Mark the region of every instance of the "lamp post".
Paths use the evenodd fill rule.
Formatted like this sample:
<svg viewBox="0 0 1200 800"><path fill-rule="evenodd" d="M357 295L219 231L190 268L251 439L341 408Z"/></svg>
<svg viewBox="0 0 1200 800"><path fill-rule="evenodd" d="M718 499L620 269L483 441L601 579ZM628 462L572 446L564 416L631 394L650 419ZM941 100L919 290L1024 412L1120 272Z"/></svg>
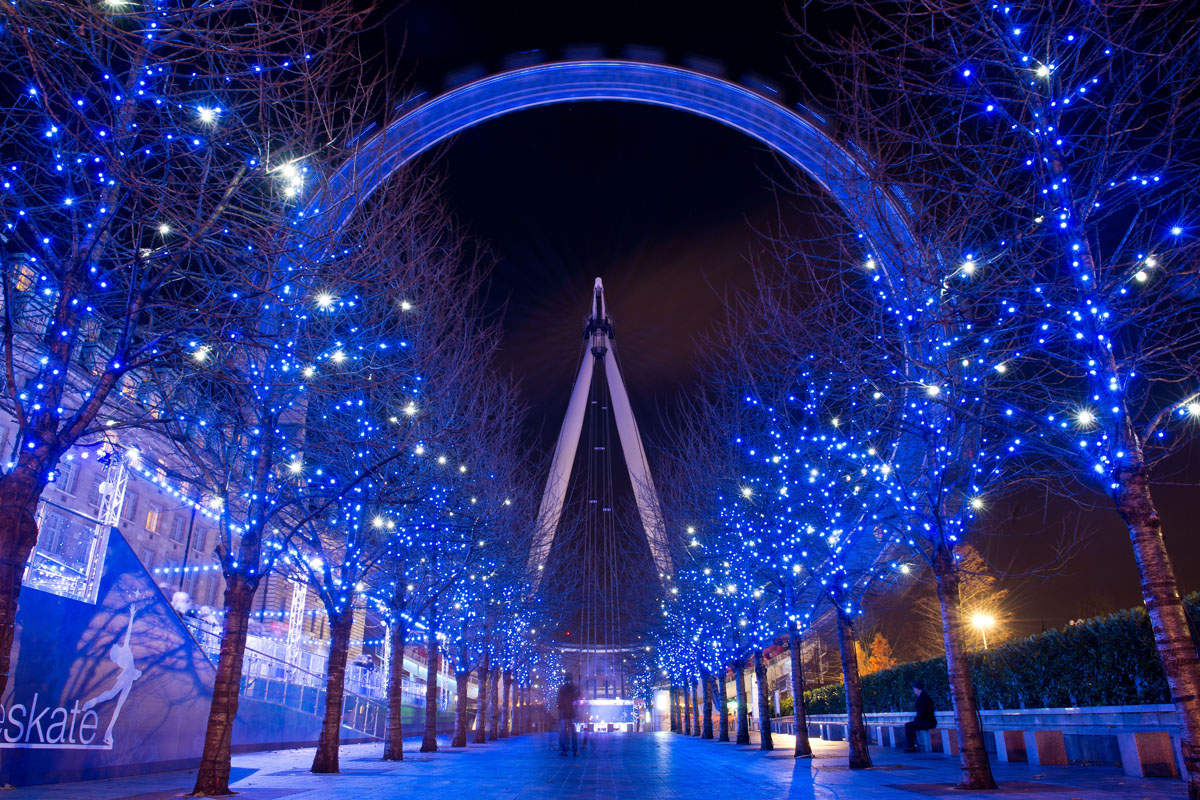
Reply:
<svg viewBox="0 0 1200 800"><path fill-rule="evenodd" d="M972 626L981 632L984 651L988 650L987 635L987 630L995 625L996 621L994 615L982 612L976 612L971 619Z"/></svg>

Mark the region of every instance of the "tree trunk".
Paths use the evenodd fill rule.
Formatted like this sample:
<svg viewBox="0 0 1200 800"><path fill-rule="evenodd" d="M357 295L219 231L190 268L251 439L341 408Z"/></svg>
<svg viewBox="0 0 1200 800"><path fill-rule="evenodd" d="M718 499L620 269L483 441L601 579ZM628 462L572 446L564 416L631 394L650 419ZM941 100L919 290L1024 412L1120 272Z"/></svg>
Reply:
<svg viewBox="0 0 1200 800"><path fill-rule="evenodd" d="M795 734L795 746L794 757L801 758L813 756L808 734L804 693L805 689L803 674L801 639L795 622L789 622L789 650L791 669L791 689L793 700L793 710Z"/></svg>
<svg viewBox="0 0 1200 800"><path fill-rule="evenodd" d="M690 689L690 679L686 678L682 688L683 700L683 712L682 726L684 735L692 735L692 697Z"/></svg>
<svg viewBox="0 0 1200 800"><path fill-rule="evenodd" d="M7 689L11 667L11 653L14 641L17 606L26 563L39 535L36 519L36 510L46 482L38 478L39 470L22 465L0 478L0 698Z"/></svg>
<svg viewBox="0 0 1200 800"><path fill-rule="evenodd" d="M936 588L942 614L945 653L959 746L962 778L959 787L966 789L994 789L995 782L991 772L964 645L963 624L960 601L960 572L950 549L940 545L934 554L933 565L936 581Z"/></svg>
<svg viewBox="0 0 1200 800"><path fill-rule="evenodd" d="M402 618L398 616L390 628L391 648L389 668L389 683L387 693L388 716L384 747L383 760L392 761L403 760L403 726L402 722L403 702L403 669L407 628Z"/></svg>
<svg viewBox="0 0 1200 800"><path fill-rule="evenodd" d="M513 689L513 699L512 722L510 735L517 736L523 732L523 718L524 714L523 693L522 687L518 684L514 682Z"/></svg>
<svg viewBox="0 0 1200 800"><path fill-rule="evenodd" d="M460 667L456 672L456 695L455 730L450 747L467 747L467 726L466 719L468 683L470 672Z"/></svg>
<svg viewBox="0 0 1200 800"><path fill-rule="evenodd" d="M668 688L669 694L670 720L670 731L678 734L679 730L677 708L678 699L675 687L672 685Z"/></svg>
<svg viewBox="0 0 1200 800"><path fill-rule="evenodd" d="M489 728L488 737L489 741L496 741L499 737L500 693L500 685L501 669L497 667L491 671L490 679L491 683L489 694Z"/></svg>
<svg viewBox="0 0 1200 800"><path fill-rule="evenodd" d="M699 701L698 678L689 678L689 690L692 696L693 724L692 731L693 735L698 737L702 735L701 714L701 710Z"/></svg>
<svg viewBox="0 0 1200 800"><path fill-rule="evenodd" d="M745 664L744 660L740 659L734 663L735 677L735 686L737 710L737 721L736 744L747 745L751 743L749 729L749 724L744 672Z"/></svg>
<svg viewBox="0 0 1200 800"><path fill-rule="evenodd" d="M238 707L244 656L251 608L256 584L240 573L226 575L226 588L224 596L225 614L220 650L201 761L193 793L197 795L230 795L229 782L231 766L231 740Z"/></svg>
<svg viewBox="0 0 1200 800"><path fill-rule="evenodd" d="M1147 470L1143 469L1123 471L1116 476L1119 487L1113 498L1128 529L1137 564L1140 584L1158 652L1182 729L1181 748L1185 767L1188 772L1188 800L1200 800L1200 665L1197 649L1179 593L1174 571L1162 537L1161 523L1151 492Z"/></svg>
<svg viewBox="0 0 1200 800"><path fill-rule="evenodd" d="M353 616L353 610L347 607L337 616L330 619L331 644L327 662L326 693L323 721L318 743L311 769L312 773L339 773L340 731L343 713L345 678Z"/></svg>
<svg viewBox="0 0 1200 800"><path fill-rule="evenodd" d="M713 681L711 673L703 666L700 671L700 679L703 695L702 732L701 739L710 740L714 738L712 715L713 715L713 698L712 693Z"/></svg>
<svg viewBox="0 0 1200 800"><path fill-rule="evenodd" d="M488 703L487 704L490 661L490 654L485 650L483 661L477 671L478 689L476 721L472 743L481 744L486 743L486 727Z"/></svg>
<svg viewBox="0 0 1200 800"><path fill-rule="evenodd" d="M729 726L726 683L725 676L726 669L721 668L714 677L717 687L716 695L719 703L719 713L718 715L719 725L718 742L729 742Z"/></svg>
<svg viewBox="0 0 1200 800"><path fill-rule="evenodd" d="M418 752L438 752L437 738L438 680L440 661L440 644L436 635L436 627L431 613L426 644L428 656L425 703L425 722L422 743Z"/></svg>
<svg viewBox="0 0 1200 800"><path fill-rule="evenodd" d="M872 764L868 749L868 742L864 720L862 690L857 660L852 622L847 613L839 607L837 613L839 647L841 659L847 707L848 723L849 765L851 769L870 768Z"/></svg>
<svg viewBox="0 0 1200 800"><path fill-rule="evenodd" d="M756 649L753 655L756 681L758 692L757 702L760 725L760 749L766 751L774 750L771 722L772 716L770 712L766 662L761 649Z"/></svg>
<svg viewBox="0 0 1200 800"><path fill-rule="evenodd" d="M509 727L511 715L512 685L513 680L511 671L507 670L503 672L503 688L500 725L499 738L508 738L509 734Z"/></svg>

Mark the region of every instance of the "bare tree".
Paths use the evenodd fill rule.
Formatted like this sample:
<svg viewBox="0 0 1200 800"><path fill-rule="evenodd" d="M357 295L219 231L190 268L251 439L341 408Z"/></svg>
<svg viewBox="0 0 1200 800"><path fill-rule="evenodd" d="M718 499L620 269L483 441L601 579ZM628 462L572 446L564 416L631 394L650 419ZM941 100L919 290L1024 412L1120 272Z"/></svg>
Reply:
<svg viewBox="0 0 1200 800"><path fill-rule="evenodd" d="M982 507L982 496L1010 491L1019 474L1009 461L1013 443L987 419L986 378L1004 374L991 368L992 338L978 342L979 350L946 356L945 341L959 341L988 311L945 280L938 248L945 244L929 235L918 259L907 229L888 242L905 257L891 260L884 282L871 274L881 268L868 253L866 269L848 270L836 254L831 262L784 244L778 249L796 270L775 282L760 277L758 297L741 324L738 346L745 373L764 375L755 386L780 385L760 402L771 410L770 427L756 442L771 442L777 429L788 446L777 453L781 477L792 460L811 476L783 483L787 490L821 491L800 506L824 515L808 528L822 534L858 531L845 545L839 540L821 552L818 572L845 568L843 550L854 558L849 585L861 593L876 571L909 550L926 561L936 582L963 766L963 786L993 786L966 662L957 547ZM851 616L861 608L861 594L849 605L839 591L842 581L825 579L837 618L852 730L858 718L860 753L866 753L858 678L859 667ZM834 352L823 344L835 339L843 346ZM852 236L846 250L861 245Z"/></svg>
<svg viewBox="0 0 1200 800"><path fill-rule="evenodd" d="M1200 667L1162 535L1150 479L1168 456L1194 439L1193 413L1198 415L1196 246L1192 220L1200 101L1196 96L1198 27L1185 6L1160 2L1063 4L1046 1L1015 8L941 2L838 6L858 23L845 36L801 35L840 112L839 133L869 154L882 182L898 188L915 218L917 241L938 243L922 259L929 269L940 262L945 285L970 309L975 328L958 327L941 350L949 364L961 354L999 375L987 382L992 418L1022 433L1025 453L1071 494L1095 491L1107 494L1129 531L1158 650L1183 724L1190 797L1200 792ZM908 257L885 243L876 255L884 273Z"/></svg>
<svg viewBox="0 0 1200 800"><path fill-rule="evenodd" d="M5 30L0 62L9 78L0 143L5 163L3 292L4 406L17 420L21 439L0 481L0 682L7 680L14 618L23 565L37 538L35 507L63 452L93 434L130 425L156 425L162 409L138 376L149 365L191 351L214 332L229 334L243 327L245 307L228 291L238 284L254 289L253 263L264 264L290 225L286 205L299 190L304 171L291 160L313 152L310 117L319 88L340 80L350 66L341 47L364 17L347 2L333 2L315 11L286 2L172 4L170 8L132 4L3 3Z"/></svg>
<svg viewBox="0 0 1200 800"><path fill-rule="evenodd" d="M337 772L345 671L355 610L364 606L366 589L382 566L397 526L390 511L424 501L423 460L413 451L419 442L417 417L428 391L451 390L438 382L426 383L426 366L442 358L459 356L445 330L458 326L456 297L443 297L417 312L413 301L420 296L423 303L459 284L454 278L462 266L454 260L411 250L411 231L398 220L445 229L431 213L418 214L415 209L437 205L418 191L383 193L358 214L344 233L355 245L341 249L338 272L326 271L315 297L316 311L306 321L304 334L331 344L319 379L313 367L296 417L297 435L290 437L292 450L280 470L295 486L295 499L271 512L268 565L314 590L323 605L330 627L325 718L313 768L317 772Z"/></svg>
<svg viewBox="0 0 1200 800"><path fill-rule="evenodd" d="M988 563L973 545L967 544L959 548L959 570L962 576L960 587L960 603L971 625L966 634L966 644L973 649L983 649L985 631L989 645L997 644L1011 637L1010 616L1005 609L1005 599L1011 591L998 583L1000 579ZM918 650L928 658L934 658L945 653L941 633L941 610L934 593L922 591L924 584L920 584L911 590L917 596L910 604L920 626L914 637Z"/></svg>
<svg viewBox="0 0 1200 800"><path fill-rule="evenodd" d="M424 620L429 664L423 747L427 751L436 748L437 698L435 657L441 659L442 643L433 630L463 637L456 645L459 697L465 701L466 681L474 663L485 673L491 661L489 625L499 593L523 575L527 543L518 532L527 509L523 499L524 464L518 455L516 429L521 413L513 385L488 371L488 360L495 338L476 322L473 332L463 338L464 349L450 357L439 357L423 375L431 399L425 436L413 451L431 471L423 487L421 503L407 507L395 526L400 535L391 537L376 589L380 605L387 609L397 630L407 630L407 621ZM402 759L399 721L401 706L398 691L389 691L389 726L384 759ZM457 316L473 302L468 297L447 306ZM481 673L480 709L489 695ZM441 364L446 382L437 380L437 364ZM465 728L460 728L461 744L465 744Z"/></svg>

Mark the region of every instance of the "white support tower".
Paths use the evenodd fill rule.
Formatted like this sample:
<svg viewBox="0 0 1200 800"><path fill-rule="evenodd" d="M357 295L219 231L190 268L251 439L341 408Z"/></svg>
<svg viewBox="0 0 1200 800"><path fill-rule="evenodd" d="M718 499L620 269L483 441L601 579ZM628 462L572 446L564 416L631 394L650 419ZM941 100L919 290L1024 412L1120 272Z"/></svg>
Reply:
<svg viewBox="0 0 1200 800"><path fill-rule="evenodd" d="M609 388L613 412L639 515L647 538L647 542L661 579L669 579L673 572L659 500L615 352L610 343L615 335L607 311L602 280L598 277L595 281L589 318L585 333L585 351L571 395L568 407L558 439L537 518L530 554L529 566L536 587L547 561L560 520L583 426L589 393L596 362L601 362Z"/></svg>
<svg viewBox="0 0 1200 800"><path fill-rule="evenodd" d="M89 553L86 579L89 598L93 600L98 594L100 580L107 551L110 530L118 526L124 505L129 475L129 470L124 456L114 448L110 454L105 478L100 487L101 504L98 513L99 524L96 526Z"/></svg>
<svg viewBox="0 0 1200 800"><path fill-rule="evenodd" d="M286 639L285 660L289 672L294 674L297 670L300 657L302 632L307 606L307 581L289 578L288 583L291 588L287 634Z"/></svg>

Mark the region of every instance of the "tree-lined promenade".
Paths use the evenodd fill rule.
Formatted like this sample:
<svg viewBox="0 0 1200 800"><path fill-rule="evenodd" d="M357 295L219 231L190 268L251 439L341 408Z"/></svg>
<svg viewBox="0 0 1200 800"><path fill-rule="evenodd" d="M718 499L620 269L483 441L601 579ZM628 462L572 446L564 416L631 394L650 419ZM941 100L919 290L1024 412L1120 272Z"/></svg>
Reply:
<svg viewBox="0 0 1200 800"><path fill-rule="evenodd" d="M492 739L529 727L531 669L545 657L526 644L532 605L522 593L529 472L515 435L521 411L511 383L491 367L497 332L478 305L487 262L440 202L436 177L415 168L394 177L337 230L309 236L323 210L312 206L336 166L354 157L357 137L396 93L364 55L360 38L375 11L350 3L150 4L4 3L5 126L0 141L4 159L4 402L20 434L0 482L0 680L6 680L22 567L37 539L36 510L65 453L76 445L96 446L158 472L179 495L220 520L214 558L224 580L223 632L196 792L228 794L232 732L254 599L268 574L295 580L317 596L330 628L324 723L312 770L337 773L344 683L354 610L367 607L384 622L392 645L386 759L403 759L400 704L405 646L417 635L430 663L426 749L433 747L439 658L453 657L462 697L468 675L478 674L478 708ZM455 744L464 744L470 720L459 714Z"/></svg>
<svg viewBox="0 0 1200 800"><path fill-rule="evenodd" d="M85 445L144 458L182 495L220 520L213 560L224 580L221 646L196 793L229 793L232 737L253 603L269 574L308 586L330 624L323 728L311 770L338 773L342 703L355 609L368 608L385 624L390 660L385 760L401 760L404 650L422 646L429 662L422 751L436 750L437 663L453 662L458 702L454 747L530 729L530 708L550 700L564 669L555 637L579 610L552 590L586 581L584 570L544 581L528 565L542 465L528 455L517 383L494 367L500 329L484 308L489 258L447 208L434 170L410 163L379 186L355 168L380 156L367 132L405 94L363 50L378 10L339 0L313 7L289 0L220 4L105 2L87 4L1 2L3 72L3 405L19 432L0 479L0 692L8 680L23 568L38 540L38 505L70 448ZM769 719L764 649L787 637L799 756L808 756L801 650L819 618L836 630L853 768L869 767L855 621L892 583L926 580L934 587L965 788L994 786L969 671L963 547L986 525L989 508L1034 485L1109 507L1126 525L1161 668L1181 722L1189 797L1200 800L1200 664L1155 507L1154 482L1165 461L1193 447L1200 413L1197 179L1197 19L1179 4L1152 2L1069 5L1041 0L1019 7L931 2L822 4L835 26L795 17L797 88L836 118L829 135L868 178L836 200L806 175L779 189L829 211L820 231L774 230L757 254L755 290L730 300L726 322L704 356L710 382L678 427L659 474L676 573L651 588L655 620L626 666L643 696L664 679L680 697L680 726L748 743L750 716ZM726 670L736 673L736 727L727 724ZM473 738L465 703L470 674L480 687ZM747 700L744 670L755 670L758 695Z"/></svg>
<svg viewBox="0 0 1200 800"><path fill-rule="evenodd" d="M1200 106L1188 90L1200 69L1195 18L1178 4L838 4L831 8L856 20L844 33L820 36L802 15L794 21L802 45L798 76L820 75L818 103L836 112L838 138L860 152L875 181L870 194L843 208L802 177L785 189L826 205L831 222L822 233L778 231L760 265L758 290L739 303L721 342L713 348L713 381L686 428L669 522L680 534L678 581L663 607L674 633L662 651L662 667L683 689L752 659L785 632L796 655L792 695L803 697L798 652L805 632L816 619L834 616L841 651L852 768L869 766L853 626L873 590L918 574L936 583L964 787L989 788L993 783L967 664L961 549L986 522L989 508L1034 485L1089 503L1106 501L1127 527L1158 656L1180 719L1189 797L1200 797L1200 666L1154 503L1153 481L1166 459L1193 446L1200 414L1197 320L1196 121ZM880 232L856 209L898 208L905 227ZM803 732L804 704L795 703L796 728ZM809 752L802 733L795 755Z"/></svg>

